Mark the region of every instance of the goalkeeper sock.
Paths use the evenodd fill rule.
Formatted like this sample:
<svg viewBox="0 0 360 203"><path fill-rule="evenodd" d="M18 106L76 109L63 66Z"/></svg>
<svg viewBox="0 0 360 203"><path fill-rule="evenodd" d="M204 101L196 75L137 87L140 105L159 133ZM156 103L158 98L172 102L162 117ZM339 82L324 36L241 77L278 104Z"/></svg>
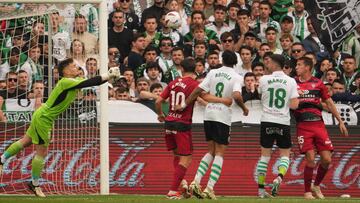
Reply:
<svg viewBox="0 0 360 203"><path fill-rule="evenodd" d="M36 154L32 161L32 181L34 186L39 186L39 181L42 170L45 164L44 159L45 158L37 155Z"/></svg>
<svg viewBox="0 0 360 203"><path fill-rule="evenodd" d="M205 175L211 162L213 161L214 157L209 153L207 153L207 155L206 153L200 162L199 167L196 173L195 179L194 179L196 183L200 184L201 182L202 177Z"/></svg>
<svg viewBox="0 0 360 203"><path fill-rule="evenodd" d="M213 190L213 188L218 180L220 176L222 168L223 162L223 157L221 156L215 156L211 169L211 171L209 179L207 186L209 188Z"/></svg>
<svg viewBox="0 0 360 203"><path fill-rule="evenodd" d="M264 188L266 176L268 164L270 160L270 157L265 156L261 156L260 160L258 161L257 168L258 185L259 188Z"/></svg>
<svg viewBox="0 0 360 203"><path fill-rule="evenodd" d="M278 167L279 174L278 175L282 178L284 177L288 169L290 162L290 161L289 157L285 156L282 156L280 159L280 163Z"/></svg>
<svg viewBox="0 0 360 203"><path fill-rule="evenodd" d="M23 149L23 144L19 141L14 142L16 143L11 144L3 154L1 157L1 162L4 163L5 163L6 160L11 157L15 155Z"/></svg>

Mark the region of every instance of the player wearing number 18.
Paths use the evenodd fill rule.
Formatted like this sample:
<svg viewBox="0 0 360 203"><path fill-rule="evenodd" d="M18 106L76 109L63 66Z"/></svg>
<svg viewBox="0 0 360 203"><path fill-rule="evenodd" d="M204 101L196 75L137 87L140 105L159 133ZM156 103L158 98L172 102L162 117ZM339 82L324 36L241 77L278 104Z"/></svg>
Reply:
<svg viewBox="0 0 360 203"><path fill-rule="evenodd" d="M115 67L109 69L108 73L88 79L87 80L79 77L80 71L72 58L61 61L58 66L59 74L62 78L58 82L52 91L46 103L44 104L33 113L31 123L25 135L19 140L10 145L2 155L0 161L0 177L2 173L3 164L5 164L7 159L15 155L25 148L33 144L35 145L35 155L32 161L32 170L31 172L32 180L28 185L37 197L45 197L45 196L40 187L39 181L41 177L41 172L44 166L47 150L51 140L51 130L55 121L59 115L67 109L76 98L80 89L82 88L100 85L110 80L116 80L120 78L120 73L119 68Z"/></svg>
<svg viewBox="0 0 360 203"><path fill-rule="evenodd" d="M265 182L268 164L270 160L272 148L275 143L279 147L280 153L280 158L278 168L278 176L273 180L272 196L276 196L278 192L280 184L282 181L286 173L290 163L289 157L290 153L290 149L292 145L290 131L290 113L289 109L296 109L299 103L298 99L297 86L296 81L292 78L288 76L282 71L285 61L284 57L282 55L274 54L270 56L271 59L268 66L269 70L272 74L270 75L265 75L260 78L258 91L261 96L261 100L263 113L261 117L261 128L260 132L261 156L257 164L258 192L259 197L262 198L271 197L265 190L264 186Z"/></svg>
<svg viewBox="0 0 360 203"><path fill-rule="evenodd" d="M296 71L298 76L296 80L298 86L299 98L299 106L294 113L297 123L297 134L299 147L301 153L305 154L306 164L304 171L304 186L305 188L304 199L314 199L313 192L317 198L321 199L325 198L320 189L320 184L324 178L331 162L331 155L333 150L333 146L330 140L324 123L322 117L322 106L326 107L333 115L339 123L340 133L346 137L348 134L347 130L330 96L326 87L322 81L312 76L313 63L311 59L304 57L297 59ZM315 158L315 148L320 156L320 162L314 184L312 187L313 171L316 165Z"/></svg>
<svg viewBox="0 0 360 203"><path fill-rule="evenodd" d="M158 115L158 119L161 123L165 121L165 138L167 149L173 151L174 155L174 159L173 163L175 171L173 181L167 196L170 199L181 199L182 197L178 190L181 182L181 187L184 197L189 197L186 181L183 181L186 171L191 162L193 149L191 127L194 102L190 103L182 112L175 109L176 105L183 105L192 92L198 86L198 82L195 79L195 60L189 58L182 61L180 64L184 70L182 74L184 77L171 81L160 96L156 101L155 105ZM161 103L169 98L169 112L167 117L165 118L161 108ZM203 98L208 101L219 102L228 102L221 98L217 98L210 95L205 95Z"/></svg>

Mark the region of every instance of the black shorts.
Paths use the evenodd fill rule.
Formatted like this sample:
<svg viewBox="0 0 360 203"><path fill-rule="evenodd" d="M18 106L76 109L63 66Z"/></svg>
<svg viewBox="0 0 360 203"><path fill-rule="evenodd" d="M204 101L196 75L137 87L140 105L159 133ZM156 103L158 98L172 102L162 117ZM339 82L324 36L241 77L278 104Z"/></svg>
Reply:
<svg viewBox="0 0 360 203"><path fill-rule="evenodd" d="M219 122L213 121L204 121L204 127L206 139L206 141L214 141L219 144L226 145L230 144L229 143L230 137L230 126L227 125Z"/></svg>
<svg viewBox="0 0 360 203"><path fill-rule="evenodd" d="M266 122L261 122L261 132L260 143L262 147L267 148L272 148L275 143L279 148L286 149L291 148L292 144L291 140L290 127L291 126L274 123Z"/></svg>

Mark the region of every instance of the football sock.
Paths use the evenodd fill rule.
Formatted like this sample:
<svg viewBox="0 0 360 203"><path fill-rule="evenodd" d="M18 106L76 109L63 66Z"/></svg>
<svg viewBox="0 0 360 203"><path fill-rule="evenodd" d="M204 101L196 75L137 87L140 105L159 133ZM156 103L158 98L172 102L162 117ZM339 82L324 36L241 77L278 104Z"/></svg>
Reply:
<svg viewBox="0 0 360 203"><path fill-rule="evenodd" d="M196 183L200 184L202 178L206 173L210 164L213 160L214 157L209 153L205 154L205 155L200 162L199 167L196 173L195 180Z"/></svg>
<svg viewBox="0 0 360 203"><path fill-rule="evenodd" d="M289 157L283 156L280 159L280 163L278 167L279 175L282 179L284 177L288 169L290 162L290 161Z"/></svg>
<svg viewBox="0 0 360 203"><path fill-rule="evenodd" d="M257 165L257 169L258 185L259 188L264 188L265 181L267 170L268 164L270 160L270 157L265 156L261 156L260 160L259 160Z"/></svg>
<svg viewBox="0 0 360 203"><path fill-rule="evenodd" d="M221 156L215 156L211 169L211 171L209 179L207 186L209 188L213 190L213 188L218 180L220 176L222 168L223 162L223 157Z"/></svg>
<svg viewBox="0 0 360 203"><path fill-rule="evenodd" d="M317 186L320 185L320 184L324 178L328 170L328 168L325 168L320 164L318 167L317 173L314 184L315 185Z"/></svg>
<svg viewBox="0 0 360 203"><path fill-rule="evenodd" d="M313 176L313 172L314 168L311 168L307 166L305 166L304 173L304 182L305 192L311 192L311 185Z"/></svg>
<svg viewBox="0 0 360 203"><path fill-rule="evenodd" d="M173 180L170 190L173 191L178 191L179 186L185 175L187 170L188 169L183 166L184 165L178 164L176 168L175 167L174 177L173 175Z"/></svg>
<svg viewBox="0 0 360 203"><path fill-rule="evenodd" d="M174 156L173 164L174 168L175 170L178 164L179 164L180 158L179 156Z"/></svg>
<svg viewBox="0 0 360 203"><path fill-rule="evenodd" d="M45 164L44 159L43 157L36 155L35 156L32 161L32 181L34 186L38 186L39 185L39 181L42 170Z"/></svg>
<svg viewBox="0 0 360 203"><path fill-rule="evenodd" d="M11 144L3 154L1 157L1 162L3 163L9 158L15 155L23 149L23 144L19 141L14 142L16 143Z"/></svg>

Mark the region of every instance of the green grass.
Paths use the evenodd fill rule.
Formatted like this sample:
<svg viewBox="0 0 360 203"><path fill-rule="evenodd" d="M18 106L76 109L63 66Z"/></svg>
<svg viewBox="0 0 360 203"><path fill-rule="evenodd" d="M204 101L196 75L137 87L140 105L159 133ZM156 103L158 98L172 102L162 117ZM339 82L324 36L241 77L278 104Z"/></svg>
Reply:
<svg viewBox="0 0 360 203"><path fill-rule="evenodd" d="M144 203L150 202L150 203L180 201L177 200L167 200L165 196L135 195L111 195L107 196L93 195L84 195L54 196L50 196L46 198L38 198L31 196L10 196L0 195L0 203L38 203L91 203L95 202L104 203ZM304 199L300 197L280 197L272 199L259 199L255 197L218 197L218 201L204 200L199 200L195 198L188 199L184 200L179 200L183 202L191 203L189 202L199 203L212 202L221 203L225 202L234 203L242 202L246 203L261 202L291 203L304 203ZM334 202L338 203L343 202L360 202L360 198L351 198L347 199L330 197L325 200L320 200L306 201L306 203L311 202L319 202L323 203L328 202Z"/></svg>

